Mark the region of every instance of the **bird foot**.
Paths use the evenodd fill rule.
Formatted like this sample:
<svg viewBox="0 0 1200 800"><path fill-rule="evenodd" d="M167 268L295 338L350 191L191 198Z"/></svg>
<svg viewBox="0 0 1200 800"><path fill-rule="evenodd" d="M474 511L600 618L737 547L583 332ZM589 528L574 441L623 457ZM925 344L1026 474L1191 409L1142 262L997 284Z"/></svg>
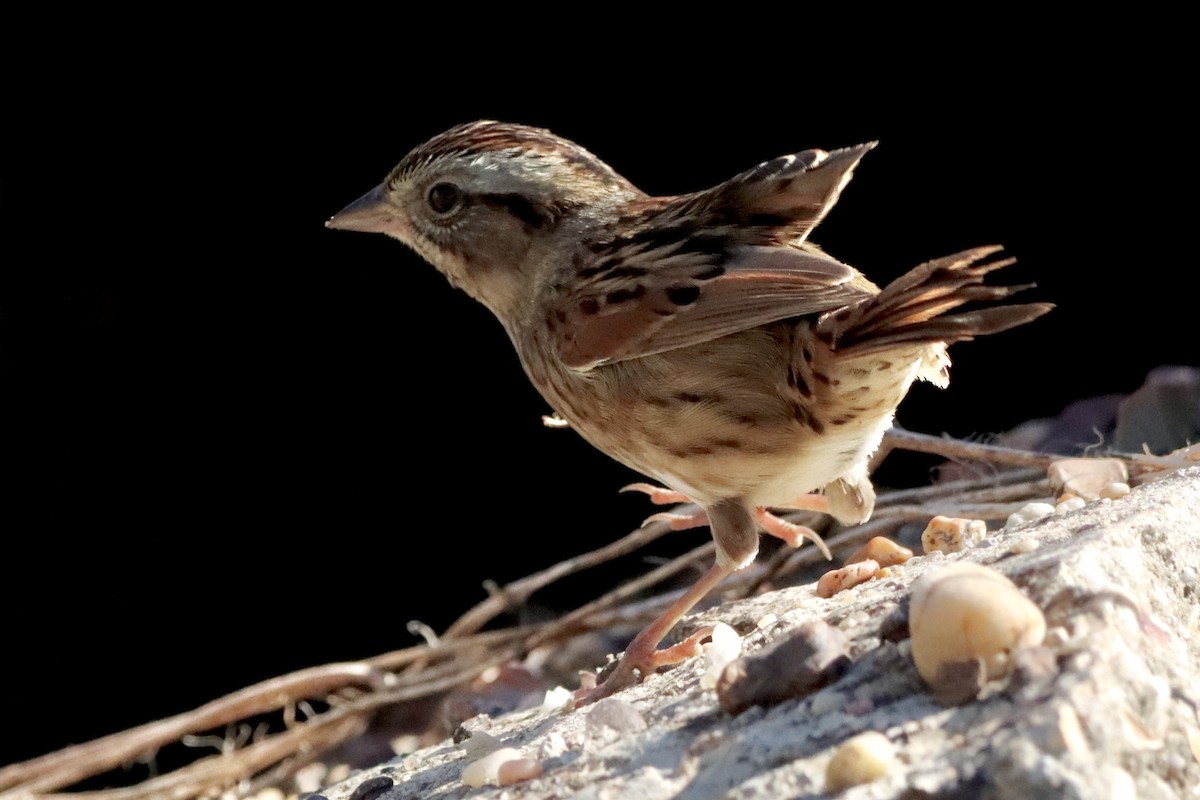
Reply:
<svg viewBox="0 0 1200 800"><path fill-rule="evenodd" d="M581 688L574 693L573 707L577 708L597 701L638 683L648 675L663 667L673 665L703 653L701 643L712 636L713 626L706 626L675 645L661 649L654 650L656 643L646 640L639 642L641 635L631 643L619 661L602 670L599 674L581 673Z"/></svg>
<svg viewBox="0 0 1200 800"><path fill-rule="evenodd" d="M832 555L828 547L820 536L810 528L792 523L775 516L760 506L756 511L757 520L765 532L782 540L791 547L798 548L804 539L811 541L818 547L827 560L832 560Z"/></svg>

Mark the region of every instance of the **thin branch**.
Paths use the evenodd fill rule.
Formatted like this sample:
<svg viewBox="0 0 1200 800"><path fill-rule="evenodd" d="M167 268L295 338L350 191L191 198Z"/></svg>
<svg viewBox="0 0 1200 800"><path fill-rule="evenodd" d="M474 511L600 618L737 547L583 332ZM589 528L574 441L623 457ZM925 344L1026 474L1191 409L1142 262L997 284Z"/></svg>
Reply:
<svg viewBox="0 0 1200 800"><path fill-rule="evenodd" d="M421 644L372 657L364 662L376 668L390 671L397 670L416 661L454 656L476 649L482 649L499 644L504 644L521 639L539 626L521 626L479 633L450 640L440 640L435 649L426 644Z"/></svg>
<svg viewBox="0 0 1200 800"><path fill-rule="evenodd" d="M316 720L229 753L206 757L185 767L127 788L73 793L59 793L34 795L10 793L0 795L0 800L23 798L30 800L188 800L208 790L231 786L285 758L304 751L306 745L318 752L360 734L366 727L364 711L346 709L326 713Z"/></svg>
<svg viewBox="0 0 1200 800"><path fill-rule="evenodd" d="M894 427L887 432L884 440L889 451L893 448L941 455L949 459L972 461L982 460L994 463L1038 468L1044 471L1053 462L1068 457L1060 454L1050 454L917 433ZM1185 450L1164 456L1155 456L1150 454L1111 452L1105 456L1123 460L1129 464L1131 475L1138 476L1149 473L1173 470L1196 465Z"/></svg>
<svg viewBox="0 0 1200 800"><path fill-rule="evenodd" d="M465 613L446 630L443 638L452 638L475 632L501 613L520 605L533 593L551 583L569 575L609 561L639 549L672 531L668 525L660 522L635 530L613 543L576 557L567 559L544 570L513 582L491 592L488 598Z"/></svg>
<svg viewBox="0 0 1200 800"><path fill-rule="evenodd" d="M935 454L956 460L984 460L994 463L1038 468L1044 471L1054 461L1064 456L1028 451L913 432L894 426L884 437L890 448Z"/></svg>
<svg viewBox="0 0 1200 800"><path fill-rule="evenodd" d="M213 701L197 709L78 745L71 746L50 754L0 769L0 790L18 785L27 790L42 790L67 786L115 767L178 740L185 735L204 731L259 714L275 710L296 699L325 694L349 684L372 684L382 687L391 677L362 663L342 663L303 670L268 680Z"/></svg>

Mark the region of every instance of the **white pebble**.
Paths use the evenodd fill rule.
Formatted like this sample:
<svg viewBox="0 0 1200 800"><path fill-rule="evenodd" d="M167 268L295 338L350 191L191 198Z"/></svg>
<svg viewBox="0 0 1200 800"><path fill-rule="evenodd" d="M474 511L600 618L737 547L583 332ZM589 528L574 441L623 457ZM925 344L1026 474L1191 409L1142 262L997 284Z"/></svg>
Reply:
<svg viewBox="0 0 1200 800"><path fill-rule="evenodd" d="M286 796L282 790L274 787L271 787L260 790L257 794L253 795L253 800L285 800Z"/></svg>
<svg viewBox="0 0 1200 800"><path fill-rule="evenodd" d="M329 768L322 763L314 762L298 769L294 777L294 781L296 788L301 795L317 792L325 783L325 778Z"/></svg>
<svg viewBox="0 0 1200 800"><path fill-rule="evenodd" d="M1038 541L1031 537L1026 536L1017 539L1010 543L1009 548L1010 553L1019 555L1031 552L1037 549L1041 545Z"/></svg>
<svg viewBox="0 0 1200 800"><path fill-rule="evenodd" d="M1083 498L1075 496L1062 501L1055 506L1054 514L1064 514L1084 507L1087 503Z"/></svg>
<svg viewBox="0 0 1200 800"><path fill-rule="evenodd" d="M542 711L547 712L553 712L563 708L573 699L573 692L561 686L557 686L552 689L546 691L542 705Z"/></svg>
<svg viewBox="0 0 1200 800"><path fill-rule="evenodd" d="M502 748L469 763L464 767L461 779L466 786L478 787L490 784L498 784L500 766L507 761L521 758L520 752L512 748Z"/></svg>
<svg viewBox="0 0 1200 800"><path fill-rule="evenodd" d="M1055 512L1055 507L1049 503L1041 502L1034 502L1027 504L1020 509L1009 516L1006 523L1006 527L1018 525L1048 516Z"/></svg>
<svg viewBox="0 0 1200 800"><path fill-rule="evenodd" d="M768 628L773 625L778 621L777 615L769 612L757 621L756 628L761 630Z"/></svg>
<svg viewBox="0 0 1200 800"><path fill-rule="evenodd" d="M1100 492L1100 497L1110 499L1118 499L1131 493L1131 488L1127 483L1121 482L1111 482Z"/></svg>
<svg viewBox="0 0 1200 800"><path fill-rule="evenodd" d="M705 670L700 680L701 689L708 690L715 689L719 678L726 665L740 656L742 643L741 639L733 628L724 623L717 623L711 635L711 642L706 646L703 659Z"/></svg>

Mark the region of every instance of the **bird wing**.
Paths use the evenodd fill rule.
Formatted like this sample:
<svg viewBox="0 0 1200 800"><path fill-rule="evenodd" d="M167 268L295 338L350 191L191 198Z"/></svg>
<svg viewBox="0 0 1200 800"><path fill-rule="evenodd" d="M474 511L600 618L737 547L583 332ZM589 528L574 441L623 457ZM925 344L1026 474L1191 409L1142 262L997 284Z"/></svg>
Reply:
<svg viewBox="0 0 1200 800"><path fill-rule="evenodd" d="M803 240L832 207L859 159L873 144L828 153L814 149L768 161L707 191L673 198L653 198L619 222L619 232L586 245L587 257L570 266L571 274L557 285L573 287L554 298L548 318L559 358L570 368L581 370L696 344L783 319L837 309L879 291L855 270Z"/></svg>
<svg viewBox="0 0 1200 800"><path fill-rule="evenodd" d="M788 248L750 246L723 260L721 274L702 279L675 264L648 280L626 279L603 288L603 292L585 291L557 309L553 326L559 358L569 367L580 370L693 345L786 318L836 309L872 294L854 282L857 272L826 255ZM716 267L701 263L700 268L710 270Z"/></svg>

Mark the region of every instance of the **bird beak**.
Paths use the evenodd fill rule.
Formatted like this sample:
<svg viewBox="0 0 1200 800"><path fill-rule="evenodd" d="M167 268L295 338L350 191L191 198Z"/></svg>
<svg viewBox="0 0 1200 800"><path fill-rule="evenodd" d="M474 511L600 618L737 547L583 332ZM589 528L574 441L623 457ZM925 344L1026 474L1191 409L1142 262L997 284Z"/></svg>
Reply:
<svg viewBox="0 0 1200 800"><path fill-rule="evenodd" d="M327 228L355 231L385 233L396 228L398 215L395 209L387 200L383 185L381 184L347 206L336 214L325 223Z"/></svg>

